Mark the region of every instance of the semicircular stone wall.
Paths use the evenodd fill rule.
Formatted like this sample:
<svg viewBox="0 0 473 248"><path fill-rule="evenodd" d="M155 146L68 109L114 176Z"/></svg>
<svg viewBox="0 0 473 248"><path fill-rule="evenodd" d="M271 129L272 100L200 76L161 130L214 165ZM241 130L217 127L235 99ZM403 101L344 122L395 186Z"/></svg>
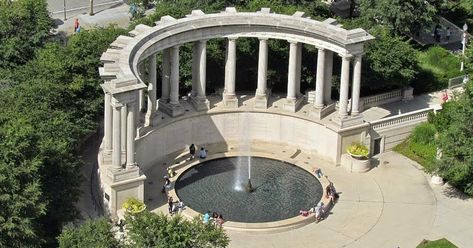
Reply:
<svg viewBox="0 0 473 248"><path fill-rule="evenodd" d="M198 145L233 142L236 146L240 145L242 140L257 141L285 144L304 149L313 151L317 153L323 158L329 161L335 162L337 149L335 141L338 137L338 133L315 122L291 116L270 113L252 112L228 112L224 113L207 114L176 120L169 124L156 129L137 140L136 146L137 162L143 170L150 169L161 158L171 153L185 149L192 143Z"/></svg>

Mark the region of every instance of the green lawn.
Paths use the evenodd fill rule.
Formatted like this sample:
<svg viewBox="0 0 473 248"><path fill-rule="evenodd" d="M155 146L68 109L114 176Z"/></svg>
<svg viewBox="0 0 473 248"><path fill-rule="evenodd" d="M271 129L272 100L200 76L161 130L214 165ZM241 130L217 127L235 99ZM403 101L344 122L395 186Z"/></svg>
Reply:
<svg viewBox="0 0 473 248"><path fill-rule="evenodd" d="M429 241L425 240L418 245L417 248L457 248L457 246L456 246L447 240L445 239L441 239L439 240L433 241Z"/></svg>

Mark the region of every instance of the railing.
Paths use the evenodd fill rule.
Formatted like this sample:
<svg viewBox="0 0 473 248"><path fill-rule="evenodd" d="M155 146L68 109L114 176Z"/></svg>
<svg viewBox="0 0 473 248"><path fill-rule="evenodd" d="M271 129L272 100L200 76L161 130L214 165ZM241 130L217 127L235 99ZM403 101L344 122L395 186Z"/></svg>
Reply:
<svg viewBox="0 0 473 248"><path fill-rule="evenodd" d="M448 84L448 89L454 89L459 87L463 87L469 80L468 76L464 75L463 75L461 76L460 76L449 79Z"/></svg>
<svg viewBox="0 0 473 248"><path fill-rule="evenodd" d="M361 98L361 101L363 105L363 108L366 108L375 106L386 103L398 101L402 99L402 91L401 89L389 92L371 96L369 96Z"/></svg>
<svg viewBox="0 0 473 248"><path fill-rule="evenodd" d="M434 109L432 108L426 108L424 109L423 109L407 113L390 117L385 118L371 122L371 129L375 130L384 128L396 125L407 123L417 122L417 123L421 122L426 121L429 113L434 111Z"/></svg>

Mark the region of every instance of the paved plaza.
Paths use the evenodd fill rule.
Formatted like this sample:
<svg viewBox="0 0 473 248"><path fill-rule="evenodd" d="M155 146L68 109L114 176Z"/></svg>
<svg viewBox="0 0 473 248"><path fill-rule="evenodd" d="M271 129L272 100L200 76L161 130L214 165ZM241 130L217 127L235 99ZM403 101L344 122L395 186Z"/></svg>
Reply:
<svg viewBox="0 0 473 248"><path fill-rule="evenodd" d="M473 201L459 198L448 186L433 186L429 184L429 178L416 163L394 152L387 152L375 159L377 166L367 173L363 174L349 173L343 168L318 159L316 155L304 151L300 152L290 147L279 147L276 153L272 144L260 144L256 152L261 153L265 151L275 156L300 164L300 161L308 167L315 165L321 167L340 193L340 199L325 220L319 223L312 223L302 227L283 232L269 233L265 230L249 232L226 230L232 240L229 247L312 247L316 246L321 247L415 247L424 239L438 239L444 237L448 239L459 247L468 247L473 241ZM157 166L146 173L148 178L145 191L145 200L149 208L156 212L167 212L166 200L160 189L166 166L177 157L179 162L187 157L183 154L173 154L163 161L167 165ZM211 147L210 151L221 152L219 146ZM321 183L326 186L328 182L322 178Z"/></svg>

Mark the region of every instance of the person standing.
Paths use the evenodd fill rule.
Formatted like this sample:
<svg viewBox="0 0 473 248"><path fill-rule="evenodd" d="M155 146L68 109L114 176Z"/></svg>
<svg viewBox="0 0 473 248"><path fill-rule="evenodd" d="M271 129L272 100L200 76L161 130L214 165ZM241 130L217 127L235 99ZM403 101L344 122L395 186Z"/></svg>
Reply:
<svg viewBox="0 0 473 248"><path fill-rule="evenodd" d="M173 207L174 201L173 203L173 198L170 196L168 199L168 208L169 214L170 214L174 213L171 211L173 211Z"/></svg>
<svg viewBox="0 0 473 248"><path fill-rule="evenodd" d="M447 27L446 30L446 41L448 42L450 40L451 32L450 27Z"/></svg>
<svg viewBox="0 0 473 248"><path fill-rule="evenodd" d="M194 144L190 144L192 145L189 147L190 158L193 159L194 159L196 150L196 148Z"/></svg>
<svg viewBox="0 0 473 248"><path fill-rule="evenodd" d="M80 24L78 18L75 18L74 23L74 33L78 32L78 29L80 32Z"/></svg>

